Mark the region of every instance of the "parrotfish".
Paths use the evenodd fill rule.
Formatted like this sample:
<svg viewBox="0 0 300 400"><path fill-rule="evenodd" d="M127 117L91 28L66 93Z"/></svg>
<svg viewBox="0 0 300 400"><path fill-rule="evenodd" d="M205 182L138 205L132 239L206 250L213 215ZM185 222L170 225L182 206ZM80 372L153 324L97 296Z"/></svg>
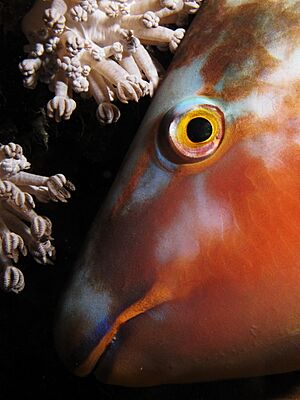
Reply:
<svg viewBox="0 0 300 400"><path fill-rule="evenodd" d="M80 377L94 372L99 380L106 383L129 386L147 386L171 383L183 383L282 373L300 368L300 21L300 0L206 0L194 19L143 121L114 185L92 227L83 250L60 302L55 331L56 346L65 365Z"/></svg>

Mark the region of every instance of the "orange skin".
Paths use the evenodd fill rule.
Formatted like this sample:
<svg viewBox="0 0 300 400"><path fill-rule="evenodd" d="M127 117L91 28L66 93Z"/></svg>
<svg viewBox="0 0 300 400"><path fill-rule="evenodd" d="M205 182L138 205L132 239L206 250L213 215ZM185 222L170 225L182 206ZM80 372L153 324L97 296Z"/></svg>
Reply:
<svg viewBox="0 0 300 400"><path fill-rule="evenodd" d="M61 303L55 332L58 351L67 366L82 377L94 370L101 381L120 385L141 386L233 378L285 372L300 369L300 117L300 23L299 1L260 1L208 0L203 6L194 21L170 69L147 114L122 170L105 204L90 233L84 250ZM161 125L162 118L169 109L189 97L197 97L217 105L224 115L225 133L220 147L207 159L191 164L174 160L171 147L161 151L159 137L165 134Z"/></svg>

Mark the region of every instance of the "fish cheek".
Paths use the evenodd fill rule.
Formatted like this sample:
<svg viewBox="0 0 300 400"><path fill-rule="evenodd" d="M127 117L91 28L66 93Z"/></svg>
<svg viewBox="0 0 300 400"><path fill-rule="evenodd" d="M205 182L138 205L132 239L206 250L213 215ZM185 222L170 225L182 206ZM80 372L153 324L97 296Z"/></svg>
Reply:
<svg viewBox="0 0 300 400"><path fill-rule="evenodd" d="M299 286L299 228L290 223L299 214L297 190L292 179L284 179L284 174L280 169L272 171L259 159L247 154L241 145L207 172L204 187L211 198L221 200L232 209L235 225L222 236L214 233L213 238L201 246L202 257L196 257L196 262L182 263L178 270L174 269L174 261L170 266L168 276L179 277L172 299L127 322L119 331L116 341L107 351L95 372L100 379L110 383L137 386L229 378L289 371L299 368L299 314L298 305L300 297ZM299 167L299 158L288 164L293 174ZM287 221L280 206L283 201L288 205ZM182 180L181 186L183 194L189 187ZM296 239L286 242L283 237Z"/></svg>
<svg viewBox="0 0 300 400"><path fill-rule="evenodd" d="M231 239L236 245L231 249L243 254L243 247L248 247L248 261L256 267L252 270L257 272L264 268L270 268L274 265L276 273L282 274L282 268L298 264L300 239L298 239L300 231L299 226L300 222L299 205L297 199L299 195L298 172L300 159L296 156L297 148L293 145L289 145L287 140L285 145L277 149L265 148L265 152L259 146L262 142L257 142L252 138L248 138L235 146L227 157L222 160L211 172L211 178L208 182L208 190L215 196L224 200L232 211L236 229L232 232ZM270 133L270 140L269 144L276 140Z"/></svg>

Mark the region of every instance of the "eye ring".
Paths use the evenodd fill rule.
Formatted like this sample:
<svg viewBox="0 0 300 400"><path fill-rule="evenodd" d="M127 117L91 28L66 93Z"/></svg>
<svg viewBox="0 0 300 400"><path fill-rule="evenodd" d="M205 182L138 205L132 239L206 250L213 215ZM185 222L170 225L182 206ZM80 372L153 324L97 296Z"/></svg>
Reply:
<svg viewBox="0 0 300 400"><path fill-rule="evenodd" d="M223 112L215 105L206 103L200 98L186 100L169 110L163 119L161 126L161 132L165 138L161 142L164 148L164 152L169 154L169 159L178 163L195 163L208 158L217 150L223 140L225 129L225 120Z"/></svg>

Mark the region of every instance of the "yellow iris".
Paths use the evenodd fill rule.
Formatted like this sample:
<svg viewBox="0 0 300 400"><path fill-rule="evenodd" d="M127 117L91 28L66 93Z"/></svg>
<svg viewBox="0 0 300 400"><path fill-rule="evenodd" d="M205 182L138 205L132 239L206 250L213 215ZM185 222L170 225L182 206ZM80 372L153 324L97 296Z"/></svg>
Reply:
<svg viewBox="0 0 300 400"><path fill-rule="evenodd" d="M175 163L181 164L188 163L197 163L209 157L215 153L219 147L223 139L225 132L225 116L220 106L213 104L212 100L207 99L203 96L193 98L188 98L171 108L164 116L161 122L158 139L160 145L160 149L168 159Z"/></svg>
<svg viewBox="0 0 300 400"><path fill-rule="evenodd" d="M203 106L200 108L194 109L183 115L178 123L176 133L176 139L179 144L186 148L195 149L202 147L214 141L219 132L222 125L221 116L212 108L208 106ZM196 141L191 140L188 134L188 126L191 121L200 118L208 121L211 126L211 133L206 140ZM197 132L194 133L197 135ZM201 134L201 132L198 133Z"/></svg>

